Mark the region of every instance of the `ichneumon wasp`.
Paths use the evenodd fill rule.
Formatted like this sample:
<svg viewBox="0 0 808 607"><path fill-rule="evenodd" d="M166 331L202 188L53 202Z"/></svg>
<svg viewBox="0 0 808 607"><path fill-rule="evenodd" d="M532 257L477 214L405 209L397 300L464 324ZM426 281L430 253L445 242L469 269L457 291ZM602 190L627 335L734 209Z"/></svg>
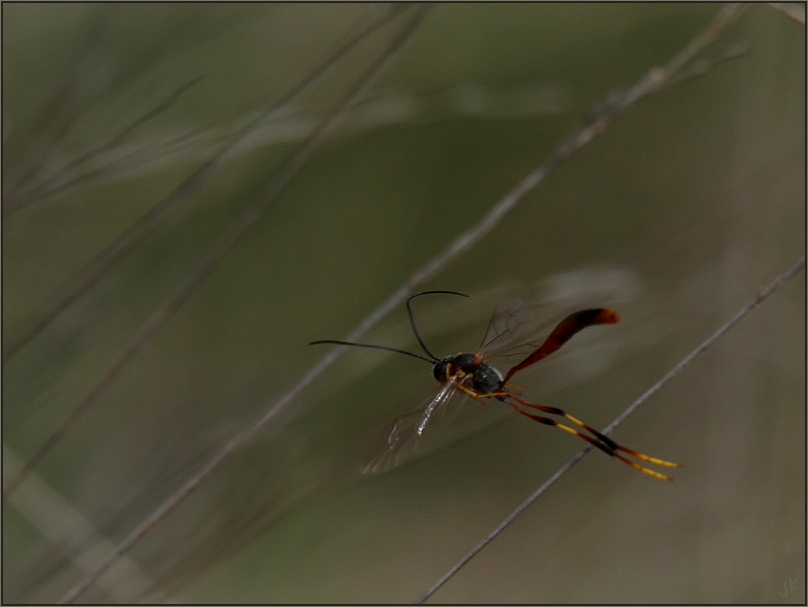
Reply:
<svg viewBox="0 0 808 607"><path fill-rule="evenodd" d="M373 454L362 470L367 473L382 472L402 462L405 449L415 446L432 421L454 402L469 397L482 403L484 399L493 399L504 403L520 414L534 421L560 429L583 440L612 457L653 478L670 481L672 478L635 461L628 456L649 464L673 468L681 467L681 464L664 460L624 447L577 418L559 408L534 404L523 399L510 380L517 373L531 366L559 349L578 332L587 327L600 324L614 324L621 320L615 311L605 308L587 309L572 313L559 322L539 346L529 344L529 336L520 334L519 328L525 325L517 319L517 311L512 308L499 309L494 312L481 345L474 353L461 353L441 358L431 352L420 335L415 322L411 304L413 300L424 295L446 294L469 297L454 291L425 291L410 296L406 303L410 324L416 339L427 356L388 346L331 340L314 341L309 345L332 344L377 349L398 353L429 362L433 365L433 376L441 385L437 392L429 395L414 412L395 420L386 434L384 443L377 453ZM504 348L517 348L530 346L530 353L503 375L489 363L493 356L501 355ZM550 415L564 418L575 426L588 432L591 436L553 419Z"/></svg>

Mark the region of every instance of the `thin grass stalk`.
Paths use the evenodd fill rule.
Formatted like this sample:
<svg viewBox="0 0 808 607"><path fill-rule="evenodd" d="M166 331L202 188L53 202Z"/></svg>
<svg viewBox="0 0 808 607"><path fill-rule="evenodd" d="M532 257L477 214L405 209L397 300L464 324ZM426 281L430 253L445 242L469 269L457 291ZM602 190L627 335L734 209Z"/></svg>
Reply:
<svg viewBox="0 0 808 607"><path fill-rule="evenodd" d="M287 104L317 81L363 40L401 13L400 9L396 7L354 37L328 57L322 64L278 99L274 101L243 127L227 138L210 158L144 215L120 235L70 281L61 290L48 307L30 320L16 336L4 344L3 362L7 361L33 339L138 245L161 225L211 177L222 167L227 154L260 127L270 115Z"/></svg>
<svg viewBox="0 0 808 607"><path fill-rule="evenodd" d="M261 217L313 155L327 134L340 124L356 101L362 96L379 73L373 67L355 89L346 97L336 110L326 117L301 145L293 156L274 174L266 191L250 204L247 209L213 247L179 287L152 315L143 325L121 354L104 370L92 386L28 459L23 467L13 476L4 489L4 498L15 490L26 477L61 440L71 428L100 397L135 356L187 300L202 281L208 276L227 253Z"/></svg>
<svg viewBox="0 0 808 607"><path fill-rule="evenodd" d="M680 374L694 359L703 354L765 300L785 286L805 268L806 259L803 257L776 279L758 293L756 297L744 306L729 320L720 327L683 358L669 371L636 400L603 430L602 434L609 436L622 423L666 384ZM512 512L507 516L482 540L445 573L432 587L417 600L415 604L422 604L430 598L453 577L473 558L477 555L497 537L592 450L593 446L586 446L568 461Z"/></svg>
<svg viewBox="0 0 808 607"><path fill-rule="evenodd" d="M723 7L708 27L694 38L664 67L653 69L616 100L610 95L598 113L588 122L562 141L551 157L523 179L507 194L495 203L477 223L458 237L443 251L415 272L378 307L367 316L343 341L356 341L395 309L414 291L443 270L454 260L469 250L500 223L502 219L556 168L605 131L626 111L646 96L665 88L705 47L713 42L743 14L746 5L730 4ZM305 389L337 360L347 348L338 346L318 362L282 397L266 407L265 412L258 420L240 432L207 462L172 495L140 523L99 565L96 570L63 596L60 602L73 602L122 555L127 553L138 541L184 501L220 466L231 458L260 430L286 410Z"/></svg>
<svg viewBox="0 0 808 607"><path fill-rule="evenodd" d="M207 275L224 255L262 215L269 202L273 201L308 160L326 133L339 124L347 115L354 104L359 100L414 37L430 11L429 7L423 6L403 31L359 80L357 84L339 105L337 110L328 117L309 138L299 151L283 169L267 191L242 217L208 254L203 262L178 290L177 295L154 315L134 344L140 344L151 335L146 332L157 328L166 313L173 313L184 301L199 281ZM137 541L170 513L223 463L235 453L266 423L274 416L272 409L252 426L238 434L223 450L203 466L202 470L188 480L180 489L134 529L115 549L102 559L96 568L60 599L59 603L69 603L74 601L123 554L127 552ZM130 358L130 354L119 359L123 365Z"/></svg>

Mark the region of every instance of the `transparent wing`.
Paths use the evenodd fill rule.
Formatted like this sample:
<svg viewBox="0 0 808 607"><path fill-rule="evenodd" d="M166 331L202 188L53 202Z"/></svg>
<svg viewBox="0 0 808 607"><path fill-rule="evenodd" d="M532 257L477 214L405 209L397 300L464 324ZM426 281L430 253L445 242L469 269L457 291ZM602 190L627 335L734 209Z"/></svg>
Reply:
<svg viewBox="0 0 808 607"><path fill-rule="evenodd" d="M380 473L404 464L504 419L513 413L506 405L493 399L483 399L484 408L470 398L452 382L448 382L421 402L413 411L393 421L375 441L375 447L364 460L362 470L366 474ZM527 293L527 300L512 298L500 300L494 310L478 352L487 363L508 361L512 364L519 362L541 345L564 315L557 298L538 298ZM545 396L560 389L573 382L602 372L606 366L567 368L558 365L565 357L552 358L553 373L543 379L542 392ZM591 298L578 298L583 300L575 306L580 307ZM583 352L579 339L578 355Z"/></svg>
<svg viewBox="0 0 808 607"><path fill-rule="evenodd" d="M485 335L478 351L488 360L495 358L499 355L515 355L521 353L521 346L531 339L536 340L536 333L548 323L537 319L537 305L528 305L518 299L504 299L497 305L491 317Z"/></svg>
<svg viewBox="0 0 808 607"><path fill-rule="evenodd" d="M520 323L518 319L524 309L524 305L522 301L517 299L507 299L498 303L490 319L482 341L477 351L482 351L491 352L502 347L512 341L512 335L514 331Z"/></svg>
<svg viewBox="0 0 808 607"><path fill-rule="evenodd" d="M364 461L361 469L364 474L377 474L387 471L449 444L458 438L458 434L464 434L462 426L454 428L458 416L467 417L481 407L459 389L457 382L449 381L442 385L440 389L422 401L413 411L396 419L380 433Z"/></svg>

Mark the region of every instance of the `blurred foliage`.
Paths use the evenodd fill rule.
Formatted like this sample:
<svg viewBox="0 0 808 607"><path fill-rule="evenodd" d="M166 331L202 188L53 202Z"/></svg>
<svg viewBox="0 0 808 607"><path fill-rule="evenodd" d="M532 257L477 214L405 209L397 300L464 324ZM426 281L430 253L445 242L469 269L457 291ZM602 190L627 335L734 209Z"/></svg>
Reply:
<svg viewBox="0 0 808 607"><path fill-rule="evenodd" d="M325 352L305 345L313 339L340 338L539 164L597 103L668 60L712 19L716 4L452 4L436 6L416 38L340 131L332 135L285 192L42 464L20 500L3 503L4 600L15 602L52 602L83 576L79 558L93 537L50 537L37 517L37 482L109 542L117 543L233 435L278 400ZM782 14L760 4L706 51L709 59L742 42L747 53L647 98L553 174L487 237L427 286L471 293L471 301L422 301L418 313L431 348L448 353L476 347L496 299L526 290L545 303L548 322L585 303L616 306L625 321L571 341L568 352L527 377L529 398L566 409L599 428L604 425L805 251L805 31ZM12 337L90 260L208 158L222 139L309 73L343 42L393 7L373 4L3 4L3 142L4 212L3 239L3 333ZM434 597L440 602L579 603L801 602L805 595L805 274L750 316L619 429L617 441L686 464L672 485L653 481L593 453ZM130 595L98 585L83 600L230 602L410 602L422 594L441 574L582 446L575 439L522 419L510 419L385 476L361 477L356 462L368 437L435 386L428 368L415 361L359 350L348 354L128 555ZM395 19L249 138L181 209L21 352L3 364L4 448L24 461L271 177L276 169L402 27ZM403 308L367 335L365 341L415 349ZM116 143L126 126L199 77L169 108ZM79 179L69 164L90 153L92 170ZM784 579L799 579L796 594L782 596Z"/></svg>

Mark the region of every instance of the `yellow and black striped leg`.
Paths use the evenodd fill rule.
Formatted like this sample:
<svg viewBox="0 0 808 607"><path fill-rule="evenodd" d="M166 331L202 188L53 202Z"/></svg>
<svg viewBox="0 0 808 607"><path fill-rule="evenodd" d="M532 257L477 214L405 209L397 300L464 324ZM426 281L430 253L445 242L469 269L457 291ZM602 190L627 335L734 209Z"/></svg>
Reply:
<svg viewBox="0 0 808 607"><path fill-rule="evenodd" d="M535 405L511 394L507 394L507 399L503 398L514 410L527 417L544 424L554 426L588 442L602 451L645 474L661 480L672 481L671 477L646 467L623 456L618 452L624 452L648 463L674 468L682 467L681 464L660 459L624 447L580 420L558 408ZM521 409L512 401L529 408L536 409L549 414L562 416L578 426L593 434L597 439L585 435L573 428L561 424L550 418L529 413Z"/></svg>

